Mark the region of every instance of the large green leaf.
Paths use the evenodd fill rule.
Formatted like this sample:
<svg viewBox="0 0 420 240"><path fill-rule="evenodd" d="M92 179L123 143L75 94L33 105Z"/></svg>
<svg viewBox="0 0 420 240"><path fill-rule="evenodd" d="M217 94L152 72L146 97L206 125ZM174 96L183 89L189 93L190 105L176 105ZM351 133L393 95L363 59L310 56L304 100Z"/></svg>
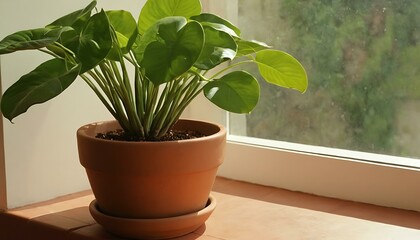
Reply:
<svg viewBox="0 0 420 240"><path fill-rule="evenodd" d="M92 11L96 5L97 1L92 1L89 5L84 8L71 13L59 18L47 26L70 26L77 30L76 31L80 33L83 28L84 25L90 16Z"/></svg>
<svg viewBox="0 0 420 240"><path fill-rule="evenodd" d="M295 89L301 92L305 92L307 88L308 84L307 76L305 70L301 64L295 58L288 54L284 52L277 50L263 50L258 52L255 59L259 69L260 73L267 82L283 87L288 88Z"/></svg>
<svg viewBox="0 0 420 240"><path fill-rule="evenodd" d="M200 0L148 0L143 7L139 16L138 23L138 27L141 34L145 33L147 29L155 24L158 20L166 17L175 16L182 16L188 19L190 17L201 13L201 4Z"/></svg>
<svg viewBox="0 0 420 240"><path fill-rule="evenodd" d="M221 78L213 81L205 85L203 90L206 97L212 102L219 107L230 112L237 113L250 113L254 108L258 102L259 98L260 90L258 82L252 75L246 72L242 71L236 71L227 74Z"/></svg>
<svg viewBox="0 0 420 240"><path fill-rule="evenodd" d="M136 21L130 12L122 10L116 10L112 11L107 11L106 13L108 17L110 23L115 31L117 35L119 45L123 52L123 53L127 53L131 47L138 33L137 27L137 23Z"/></svg>
<svg viewBox="0 0 420 240"><path fill-rule="evenodd" d="M262 50L271 48L271 47L262 42L259 42L254 40L250 41L241 39L237 39L238 49L238 51L236 57L238 57L242 56L256 53Z"/></svg>
<svg viewBox="0 0 420 240"><path fill-rule="evenodd" d="M80 69L80 65L74 66L68 66L64 60L58 59L52 59L42 64L29 73L23 76L9 88L7 90L3 95L1 101L1 109L5 117L11 121L17 116L27 111L28 108L35 104L42 103L58 95L62 92L75 80L79 73Z"/></svg>
<svg viewBox="0 0 420 240"><path fill-rule="evenodd" d="M47 48L48 49L58 55L64 57L67 52L68 54L68 50L71 50L71 54L73 55L78 52L80 40L80 33L73 29L68 30L70 31L66 31L62 33L60 37L57 41L61 45L48 45ZM64 46L66 48L64 48L60 46Z"/></svg>
<svg viewBox="0 0 420 240"><path fill-rule="evenodd" d="M94 67L106 57L111 49L112 45L112 39L110 31L110 27L108 19L104 11L102 11L92 16L89 20L82 32L80 38L80 43L79 48L77 54L78 59L82 64L82 73Z"/></svg>
<svg viewBox="0 0 420 240"><path fill-rule="evenodd" d="M146 49L151 43L158 42L172 41L173 43L176 39L176 36L178 31L187 24L187 20L183 17L168 17L159 20L143 34L143 36L137 38L137 41L135 42L135 46L133 46L132 50L134 53L137 62L140 63L143 61L144 53ZM160 35L161 31L163 34L162 36Z"/></svg>
<svg viewBox="0 0 420 240"><path fill-rule="evenodd" d="M200 24L194 21L187 23L182 29L178 29L178 24L175 24L178 18L176 17L164 18L163 20L172 20L170 21L164 21L168 24L160 24L158 32L158 40L151 43L146 47L141 64L144 67L145 73L149 80L156 84L161 84L172 80L181 75L191 68L199 56L203 46L204 40L204 33Z"/></svg>
<svg viewBox="0 0 420 240"><path fill-rule="evenodd" d="M59 43L69 49L74 53L77 53L79 46L80 38L80 34L84 28L90 17L92 11L96 5L96 1L92 1L89 5L84 8L66 15L56 20L46 27L66 26L70 26L73 30L71 31L67 31L62 34L58 40ZM48 49L52 51L61 56L64 56L66 50L53 46L48 46Z"/></svg>
<svg viewBox="0 0 420 240"><path fill-rule="evenodd" d="M225 61L234 59L237 51L237 46L233 38L228 34L222 31L217 30L210 27L204 27L205 37L205 41L204 46L199 58L195 64L197 68L206 70L211 69Z"/></svg>
<svg viewBox="0 0 420 240"><path fill-rule="evenodd" d="M4 38L0 43L0 54L6 54L22 50L37 49L45 47L57 41L61 34L65 31L72 30L68 26L63 28L58 28L54 29L46 28L42 28L20 31L12 34Z"/></svg>
<svg viewBox="0 0 420 240"><path fill-rule="evenodd" d="M216 15L215 15L208 13L203 13L201 14L196 16L192 16L191 19L199 22L204 26L208 26L220 31L223 31L227 33L232 36L239 37L241 33L240 29L234 25L230 22Z"/></svg>

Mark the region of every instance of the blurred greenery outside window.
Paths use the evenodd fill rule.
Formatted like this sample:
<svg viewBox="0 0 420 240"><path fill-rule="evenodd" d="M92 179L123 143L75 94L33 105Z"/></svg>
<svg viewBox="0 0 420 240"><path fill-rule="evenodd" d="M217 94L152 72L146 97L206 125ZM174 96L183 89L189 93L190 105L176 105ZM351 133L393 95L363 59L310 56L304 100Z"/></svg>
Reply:
<svg viewBox="0 0 420 240"><path fill-rule="evenodd" d="M301 1L291 0L238 0L238 26L243 29L242 36L263 41L272 46L290 53L302 62L309 76L309 88L303 95L298 92L270 87L266 82L260 81L262 91L260 101L257 107L251 114L244 116L230 114L230 134L311 145L413 158L420 158L420 48L420 1L406 0L332 0L328 1L310 0ZM247 67L246 71L256 71Z"/></svg>

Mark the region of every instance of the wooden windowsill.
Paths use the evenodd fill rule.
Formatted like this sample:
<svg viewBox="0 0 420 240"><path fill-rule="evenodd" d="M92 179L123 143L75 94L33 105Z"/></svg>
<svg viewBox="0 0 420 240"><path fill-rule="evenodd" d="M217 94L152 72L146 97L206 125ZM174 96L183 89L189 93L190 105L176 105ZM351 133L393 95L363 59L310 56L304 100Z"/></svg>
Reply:
<svg viewBox="0 0 420 240"><path fill-rule="evenodd" d="M370 240L379 239L383 240L392 239L416 240L420 239L420 213L416 212L321 197L274 188L218 178L214 186L213 193L217 200L217 205L216 209L205 225L191 234L176 239L179 240L216 240L279 239L298 240L302 239L343 240ZM90 191L86 191L45 202L10 210L4 213L0 213L0 239L15 240L37 239L50 240L62 239L66 240L121 239L105 232L102 227L97 224L89 214L88 205L94 198Z"/></svg>

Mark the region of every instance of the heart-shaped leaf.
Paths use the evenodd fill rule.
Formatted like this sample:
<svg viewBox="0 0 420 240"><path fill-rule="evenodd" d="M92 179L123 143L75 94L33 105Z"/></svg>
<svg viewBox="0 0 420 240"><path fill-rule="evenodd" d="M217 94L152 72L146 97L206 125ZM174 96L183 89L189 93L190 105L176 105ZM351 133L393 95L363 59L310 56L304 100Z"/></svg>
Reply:
<svg viewBox="0 0 420 240"><path fill-rule="evenodd" d="M249 41L241 39L239 39L236 41L238 45L238 51L236 57L238 57L242 56L256 53L262 50L272 48L266 44L262 42L254 41L256 40Z"/></svg>
<svg viewBox="0 0 420 240"><path fill-rule="evenodd" d="M82 73L87 71L94 67L106 57L111 49L112 45L112 39L110 31L110 27L108 19L104 11L102 11L92 16L83 30L80 37L80 43L77 55L78 58L82 64L82 68L81 71Z"/></svg>
<svg viewBox="0 0 420 240"><path fill-rule="evenodd" d="M47 28L42 28L20 31L12 34L4 38L0 43L0 54L6 54L21 50L37 49L45 47L57 41L61 34L66 31L71 30L71 27L65 27L63 28L57 28L53 29Z"/></svg>
<svg viewBox="0 0 420 240"><path fill-rule="evenodd" d="M28 108L35 104L42 103L49 100L58 95L62 92L75 80L79 73L80 69L80 65L74 66L69 66L64 60L58 59L52 59L42 64L29 73L23 76L9 88L4 93L1 100L1 109L4 116L11 121L17 116L27 111Z"/></svg>
<svg viewBox="0 0 420 240"><path fill-rule="evenodd" d="M252 75L246 72L242 71L236 71L227 74L221 78L213 81L205 85L203 90L206 97L212 102L219 107L230 112L237 113L248 113L252 111L258 102L259 98L260 90L258 82Z"/></svg>
<svg viewBox="0 0 420 240"><path fill-rule="evenodd" d="M283 87L288 88L295 89L301 92L305 92L307 88L308 84L307 76L305 70L301 64L295 58L288 54L284 52L277 50L262 50L257 53L255 61L258 65L260 73L265 80L270 83Z"/></svg>
<svg viewBox="0 0 420 240"><path fill-rule="evenodd" d="M192 16L197 15L201 13L201 4L200 0L148 0L143 7L139 16L138 23L138 27L141 34L145 33L148 28L152 26L160 19L171 16L182 16L188 19Z"/></svg>
<svg viewBox="0 0 420 240"><path fill-rule="evenodd" d="M233 38L228 34L210 27L204 27L205 37L205 41L204 46L199 58L194 66L200 69L206 70L211 69L225 61L234 59L236 55L237 46Z"/></svg>
<svg viewBox="0 0 420 240"><path fill-rule="evenodd" d="M177 24L179 17L164 18L160 22L164 21L165 23L159 24L159 29L157 32L156 41L154 41L147 46L144 52L144 56L141 64L145 70L145 74L154 84L161 84L172 80L181 75L191 68L200 55L204 41L204 33L200 24L194 21L187 23L182 29L178 29L178 27L181 23Z"/></svg>
<svg viewBox="0 0 420 240"><path fill-rule="evenodd" d="M158 21L143 34L143 36L139 37L135 43L132 50L133 50L135 56L138 63L142 62L146 48L150 44L154 42L175 41L177 33L180 29L186 25L187 21L184 17L166 17ZM164 36L160 37L160 32L162 32Z"/></svg>
<svg viewBox="0 0 420 240"><path fill-rule="evenodd" d="M240 29L234 25L230 22L216 15L208 13L203 13L201 14L196 16L192 16L191 19L199 22L204 26L208 26L213 28L217 30L225 32L232 36L237 37L239 37L241 33Z"/></svg>
<svg viewBox="0 0 420 240"><path fill-rule="evenodd" d="M66 15L56 20L47 26L47 28L56 27L70 26L73 30L64 32L57 41L62 45L69 49L74 53L78 53L80 38L80 34L84 28L90 17L92 11L96 5L97 1L93 1L83 9L81 9ZM52 46L48 46L48 49L61 56L64 56L66 50L56 47Z"/></svg>
<svg viewBox="0 0 420 240"><path fill-rule="evenodd" d="M73 27L76 31L80 33L83 28L84 25L90 16L91 15L91 11L93 10L97 3L96 1L92 1L84 9L81 9L61 17L50 24L46 26L48 27L53 26L69 26Z"/></svg>
<svg viewBox="0 0 420 240"><path fill-rule="evenodd" d="M127 53L131 47L138 33L137 27L137 23L136 21L130 12L122 10L117 10L113 11L107 11L106 13L108 17L110 23L115 31L117 35L119 45L123 52L123 53Z"/></svg>

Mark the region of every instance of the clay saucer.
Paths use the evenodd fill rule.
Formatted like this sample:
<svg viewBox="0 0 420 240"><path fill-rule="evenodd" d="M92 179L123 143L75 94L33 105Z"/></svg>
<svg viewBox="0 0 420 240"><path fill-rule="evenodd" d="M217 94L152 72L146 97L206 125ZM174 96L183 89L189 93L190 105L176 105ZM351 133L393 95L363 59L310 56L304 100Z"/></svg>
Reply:
<svg viewBox="0 0 420 240"><path fill-rule="evenodd" d="M206 206L206 207L196 212L174 217L155 219L139 219L115 217L102 213L98 207L96 200L93 200L90 204L89 209L93 218L109 232L122 237L138 239L166 239L185 235L198 229L209 217L214 210L216 205L216 200L211 194Z"/></svg>

